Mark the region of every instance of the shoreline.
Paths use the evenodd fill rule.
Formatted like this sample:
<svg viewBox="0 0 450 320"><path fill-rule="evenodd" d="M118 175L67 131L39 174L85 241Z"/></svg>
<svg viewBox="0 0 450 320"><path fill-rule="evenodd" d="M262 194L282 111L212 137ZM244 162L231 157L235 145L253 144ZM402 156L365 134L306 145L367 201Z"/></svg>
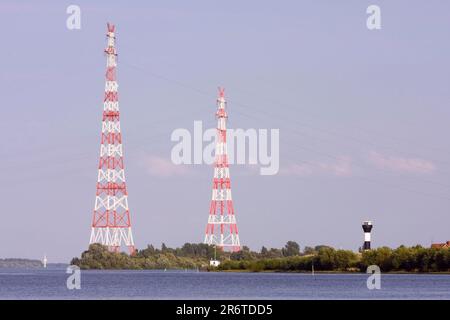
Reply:
<svg viewBox="0 0 450 320"><path fill-rule="evenodd" d="M255 273L263 273L286 274L298 274L314 276L315 275L340 274L369 274L361 271L347 271L339 270L315 271L314 274L310 271L292 270L294 271L278 270L263 270L259 271L247 270L233 270L195 269L185 269L181 268L165 269L114 269L91 268L89 269L81 269L81 271L131 271L135 272L144 271L150 271L172 273L170 272L183 273ZM62 264L62 263L49 268L24 266L8 267L0 267L0 271L15 270L64 270L70 264ZM385 272L381 271L381 274L386 274L399 275L403 274L408 275L450 275L450 271L421 272L419 271L387 271Z"/></svg>
<svg viewBox="0 0 450 320"><path fill-rule="evenodd" d="M311 271L289 271L279 270L281 271L275 270L268 271L266 270L262 271L240 270L220 270L215 271L205 271L208 272L227 272L234 273L238 272L247 273L275 273L296 274L294 273L301 274L308 274L312 275ZM422 272L416 271L418 272L398 271L391 271L383 272L382 270L381 274L425 274L423 275L432 274L439 274L450 275L450 271L436 272ZM357 271L315 271L313 275L324 274L368 274L368 273Z"/></svg>
<svg viewBox="0 0 450 320"><path fill-rule="evenodd" d="M201 270L197 271L196 269L181 269L166 269L168 270L160 269L81 269L81 271L144 271L150 271L172 273L170 272L183 273L256 273L263 273L286 274L299 274L312 275L311 271L295 271L273 270L256 271L248 270ZM381 272L381 274L390 274L421 275L419 274L428 275L450 275L450 271L434 272L425 272L391 271L386 272ZM335 274L368 274L368 273L356 271L315 271L314 275Z"/></svg>

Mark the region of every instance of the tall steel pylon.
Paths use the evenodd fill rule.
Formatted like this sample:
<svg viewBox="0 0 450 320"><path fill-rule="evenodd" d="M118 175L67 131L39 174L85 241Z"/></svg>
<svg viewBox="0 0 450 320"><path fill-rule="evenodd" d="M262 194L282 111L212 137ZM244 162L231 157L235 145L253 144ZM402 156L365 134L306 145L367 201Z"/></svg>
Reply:
<svg viewBox="0 0 450 320"><path fill-rule="evenodd" d="M99 243L107 246L112 251L119 251L122 245L128 247L130 253L134 253L135 250L132 232L124 170L122 139L119 116L118 89L116 78L117 55L115 47L115 26L108 23L107 28L107 47L105 51L107 58L105 92L104 98L100 154L98 173L97 187L90 240L90 244Z"/></svg>
<svg viewBox="0 0 450 320"><path fill-rule="evenodd" d="M234 210L231 192L229 167L227 147L227 134L226 123L227 119L226 102L223 88L219 88L219 95L217 99L217 108L216 117L218 121L217 128L217 136L215 152L215 158L212 197L209 214L204 243L233 251L241 251L240 243Z"/></svg>

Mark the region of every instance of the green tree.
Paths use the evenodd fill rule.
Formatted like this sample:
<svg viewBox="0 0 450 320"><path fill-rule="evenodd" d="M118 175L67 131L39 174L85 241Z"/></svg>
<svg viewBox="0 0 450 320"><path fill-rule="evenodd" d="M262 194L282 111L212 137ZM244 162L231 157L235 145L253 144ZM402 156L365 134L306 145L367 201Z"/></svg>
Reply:
<svg viewBox="0 0 450 320"><path fill-rule="evenodd" d="M303 254L307 255L311 255L316 253L316 250L315 252L314 248L307 246L305 246L303 252Z"/></svg>
<svg viewBox="0 0 450 320"><path fill-rule="evenodd" d="M360 266L362 272L365 272L368 266L372 265L376 265L380 267L381 271L386 272L390 272L393 268L393 262L392 258L393 256L393 250L387 247L382 247L376 249L364 251L362 252L362 256Z"/></svg>
<svg viewBox="0 0 450 320"><path fill-rule="evenodd" d="M287 257L291 256L295 256L300 254L300 247L298 243L294 241L288 241L285 246L282 250L283 256Z"/></svg>
<svg viewBox="0 0 450 320"><path fill-rule="evenodd" d="M236 252L234 252L230 255L230 259L235 260L252 260L256 257L255 256L250 250L247 246L243 246L240 251Z"/></svg>
<svg viewBox="0 0 450 320"><path fill-rule="evenodd" d="M268 253L269 253L268 249L264 246L262 246L260 253L261 256L264 257L268 257Z"/></svg>
<svg viewBox="0 0 450 320"><path fill-rule="evenodd" d="M314 247L314 251L317 252L324 248L329 248L333 249L333 248L327 245L318 245Z"/></svg>
<svg viewBox="0 0 450 320"><path fill-rule="evenodd" d="M271 248L268 253L268 256L271 258L279 258L283 257L283 254L281 249L273 248Z"/></svg>
<svg viewBox="0 0 450 320"><path fill-rule="evenodd" d="M333 270L336 264L335 263L335 251L333 248L327 247L322 247L318 252L317 257L315 261L317 260L317 269L322 270Z"/></svg>
<svg viewBox="0 0 450 320"><path fill-rule="evenodd" d="M393 251L392 256L392 265L394 269L398 270L411 271L415 269L414 249L410 248L408 248L402 245Z"/></svg>

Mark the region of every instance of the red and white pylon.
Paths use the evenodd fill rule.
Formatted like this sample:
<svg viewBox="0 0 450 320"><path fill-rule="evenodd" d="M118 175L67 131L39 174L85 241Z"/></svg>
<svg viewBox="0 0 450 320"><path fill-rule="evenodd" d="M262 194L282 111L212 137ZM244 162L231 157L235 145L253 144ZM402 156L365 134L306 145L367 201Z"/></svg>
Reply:
<svg viewBox="0 0 450 320"><path fill-rule="evenodd" d="M102 127L100 154L100 159L98 169L98 174L97 187L90 240L90 244L99 243L108 246L111 251L119 251L122 245L127 246L131 254L135 251L131 227L130 215L128 205L128 195L125 180L123 156L122 139L119 116L118 91L118 85L116 79L117 54L115 47L115 26L108 23L107 28L107 33L108 45L105 51L107 58L107 65Z"/></svg>
<svg viewBox="0 0 450 320"><path fill-rule="evenodd" d="M227 119L226 102L223 88L219 88L219 95L217 101L218 109L216 113L216 118L218 119L214 171L212 197L209 214L204 243L233 251L240 251L240 243L234 210L231 192L228 156L226 139L227 135L226 123Z"/></svg>

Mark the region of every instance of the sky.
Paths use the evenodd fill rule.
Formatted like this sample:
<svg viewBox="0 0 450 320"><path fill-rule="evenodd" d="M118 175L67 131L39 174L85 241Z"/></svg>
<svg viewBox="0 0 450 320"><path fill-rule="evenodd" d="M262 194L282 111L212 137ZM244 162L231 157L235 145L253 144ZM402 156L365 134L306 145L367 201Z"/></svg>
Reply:
<svg viewBox="0 0 450 320"><path fill-rule="evenodd" d="M450 41L450 3L446 1L363 1L206 1L76 1L1 1L0 6L0 90L1 94L0 159L0 198L2 205L0 224L0 257L42 258L45 253L50 262L67 262L87 248L95 196L104 88L106 32L106 22L116 23L119 94L129 203L135 241L139 249L149 244L179 246L187 242L202 242L209 211L213 168L207 165L175 166L170 162L171 134L177 127L193 130L194 120L203 121L204 127L215 127L217 86L225 86L228 102L229 128L280 129L280 169L277 175L263 176L249 165L234 165L230 168L234 203L241 243L255 250L265 247L281 247L289 240L297 241L301 247L323 244L356 251L363 243L362 220L373 220L372 243L374 247L423 244L449 240L450 184ZM73 3L81 8L81 30L68 30L66 8ZM373 3L381 8L381 30L368 30L366 8Z"/></svg>

